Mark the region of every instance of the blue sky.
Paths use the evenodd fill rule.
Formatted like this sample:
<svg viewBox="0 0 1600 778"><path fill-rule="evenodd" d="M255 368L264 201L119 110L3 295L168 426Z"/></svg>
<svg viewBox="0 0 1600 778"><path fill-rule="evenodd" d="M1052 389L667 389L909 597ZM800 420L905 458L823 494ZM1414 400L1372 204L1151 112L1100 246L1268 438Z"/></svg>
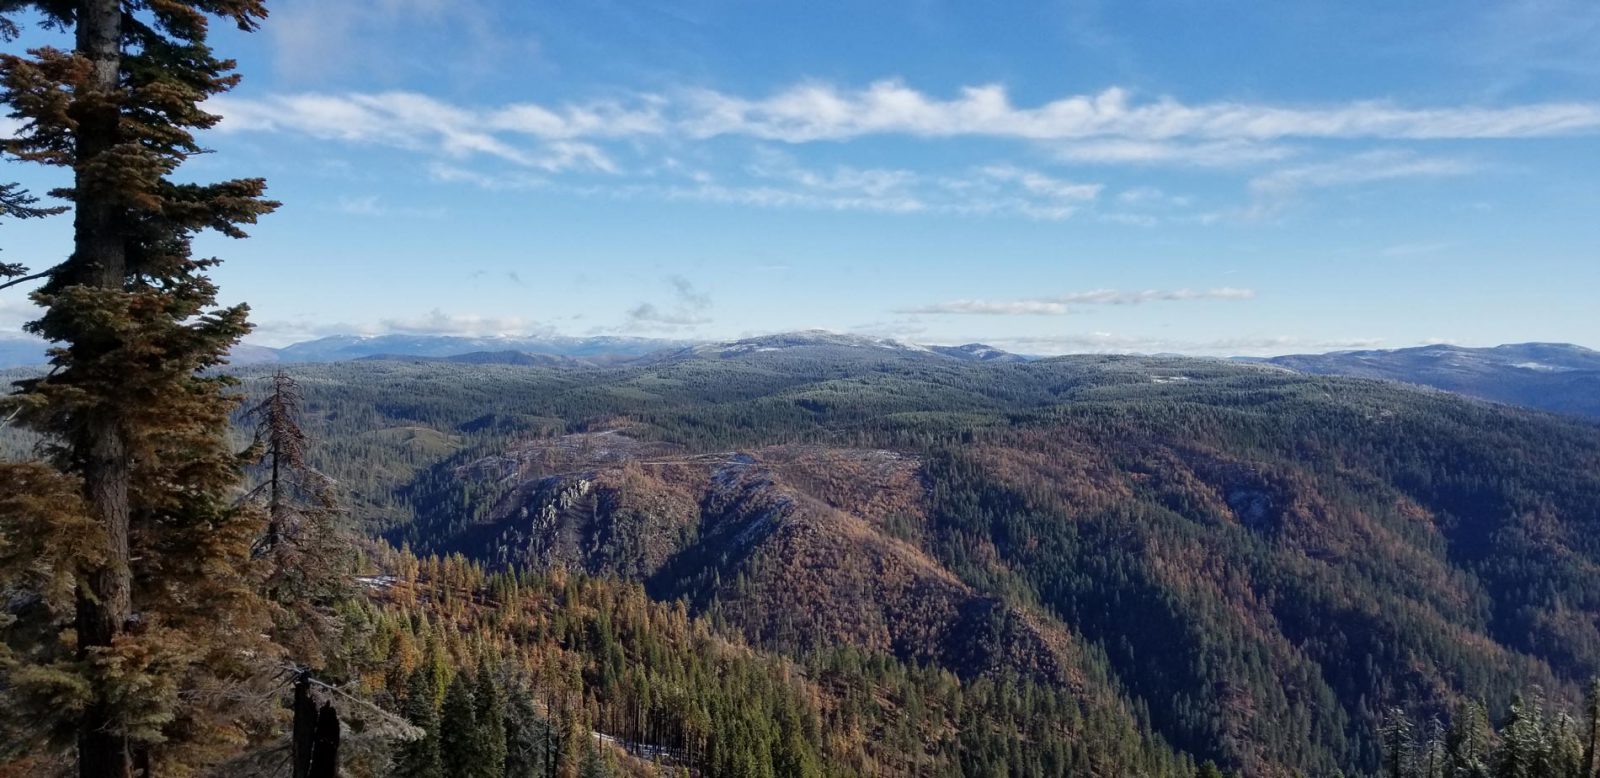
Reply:
<svg viewBox="0 0 1600 778"><path fill-rule="evenodd" d="M1407 345L1555 340L1600 346L1600 3L1584 0L1401 3L1195 0L1030 3L910 2L492 2L488 0L277 0L261 33L217 35L218 48L239 60L245 84L211 107L226 119L205 141L217 151L184 168L194 179L263 174L284 206L242 243L208 238L200 246L228 260L217 274L228 299L252 303L259 342L275 345L335 332L592 333L710 339L815 327L934 343L985 342L1033 353L1121 350L1256 354ZM62 256L68 222L0 227L0 243L11 260ZM13 330L30 314L14 289L0 294L0 331ZM41 189L54 179L12 163L7 175Z"/></svg>

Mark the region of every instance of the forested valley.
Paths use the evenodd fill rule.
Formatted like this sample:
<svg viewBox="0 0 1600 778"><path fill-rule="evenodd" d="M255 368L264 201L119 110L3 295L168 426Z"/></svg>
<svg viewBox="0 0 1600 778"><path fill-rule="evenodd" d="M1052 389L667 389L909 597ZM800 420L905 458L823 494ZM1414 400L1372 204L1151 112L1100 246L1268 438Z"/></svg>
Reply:
<svg viewBox="0 0 1600 778"><path fill-rule="evenodd" d="M0 291L33 282L30 333L54 345L47 368L7 371L0 427L0 776L580 777L1045 776L1323 776L1596 778L1600 764L1600 425L1376 380L1301 375L1272 365L1177 357L1091 356L980 361L970 352L804 333L726 347L687 347L601 364L524 355L507 363L394 358L256 367L229 363L251 326L246 305L220 305L212 258L193 254L199 234L238 238L278 207L256 177L195 184L181 168L221 119L204 108L238 84L233 62L209 47L212 24L252 33L267 17L262 0L0 1L0 36L16 41L23 21L60 35L60 44L0 55L0 92L18 126L4 153L62 176L51 197L0 185L6 220L70 218L72 240L55 263L0 263Z"/></svg>

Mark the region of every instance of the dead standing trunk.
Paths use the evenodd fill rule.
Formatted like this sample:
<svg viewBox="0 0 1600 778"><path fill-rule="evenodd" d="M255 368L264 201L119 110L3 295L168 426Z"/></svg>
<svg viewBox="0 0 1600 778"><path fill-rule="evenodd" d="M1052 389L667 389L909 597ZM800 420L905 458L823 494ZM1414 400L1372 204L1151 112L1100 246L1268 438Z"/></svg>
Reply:
<svg viewBox="0 0 1600 778"><path fill-rule="evenodd" d="M307 778L311 775L316 738L318 709L310 694L310 684L309 671L300 670L294 688L292 738L292 778Z"/></svg>
<svg viewBox="0 0 1600 778"><path fill-rule="evenodd" d="M95 171L100 157L118 144L122 10L120 0L78 0L75 50L91 64L90 80L75 97L77 159L76 174L75 252L62 270L64 285L119 290L125 285L126 259L124 213L102 172ZM130 467L127 442L117 411L103 407L86 412L72 443L82 472L89 511L105 530L107 562L81 585L77 594L75 620L79 650L85 655L112 644L131 619L131 575L129 567L129 493ZM80 778L125 778L134 774L131 749L101 689L79 720L77 736ZM69 346L91 361L107 348L107 344L70 342Z"/></svg>
<svg viewBox="0 0 1600 778"><path fill-rule="evenodd" d="M330 703L323 703L317 718L313 756L309 778L337 778L339 774L338 754L341 735L341 727L335 710Z"/></svg>

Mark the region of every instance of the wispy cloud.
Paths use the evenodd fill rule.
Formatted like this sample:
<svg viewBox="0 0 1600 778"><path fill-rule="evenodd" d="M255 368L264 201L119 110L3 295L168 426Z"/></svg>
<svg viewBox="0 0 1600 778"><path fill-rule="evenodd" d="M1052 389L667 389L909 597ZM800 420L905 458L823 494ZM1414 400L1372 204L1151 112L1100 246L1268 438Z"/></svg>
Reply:
<svg viewBox="0 0 1600 778"><path fill-rule="evenodd" d="M967 138L1018 141L1029 154L1075 165L1247 167L1255 174L1246 182L1253 204L1188 218L1197 223L1269 217L1297 195L1311 190L1426 176L1462 175L1480 168L1475 162L1399 149L1375 149L1330 159L1327 140L1412 141L1600 135L1600 103L1580 102L1411 107L1373 100L1301 107L1238 101L1187 103L1168 96L1142 100L1120 87L1018 107L1001 85L979 85L939 98L891 79L856 88L805 82L756 99L705 89L543 104L524 101L482 106L463 105L412 92L285 93L255 98L223 96L207 104L224 117L220 132L282 133L413 151L426 156L433 179L499 190L536 189L558 184L571 193L621 198L635 197L816 210L1010 216L1059 222L1093 208L1098 221L1147 227L1160 221L1153 214L1097 208L1104 184L1005 160L937 171L851 165L805 166L773 148L881 136L920 140ZM740 138L755 159L736 167L685 165L679 157L695 157L695 144ZM719 147L715 158L726 161L729 150Z"/></svg>
<svg viewBox="0 0 1600 778"><path fill-rule="evenodd" d="M43 311L21 292L19 288L13 288L4 296L0 296L0 333L7 333L20 336L22 326L27 322L38 318Z"/></svg>
<svg viewBox="0 0 1600 778"><path fill-rule="evenodd" d="M306 340L336 335L387 335L396 334L426 336L490 337L501 336L555 336L557 331L546 323L522 317L450 313L438 308L422 315L393 317L364 322L330 321L304 316L282 319L268 319L256 322L247 342L277 347Z"/></svg>
<svg viewBox="0 0 1600 778"><path fill-rule="evenodd" d="M333 207L334 211L345 215L380 218L394 216L409 218L420 218L435 219L443 217L446 212L444 208L421 208L406 206L398 207L389 205L378 195L341 196Z"/></svg>
<svg viewBox="0 0 1600 778"><path fill-rule="evenodd" d="M998 216L1050 221L1066 220L1098 197L1104 185L1070 180L1010 164L987 165L953 174L932 175L901 169L837 166L822 168L803 166L786 154L765 150L727 181L703 171L667 171L661 180L590 181L559 183L546 176L513 170L486 174L451 164L434 164L429 168L434 180L474 185L488 190L555 189L582 196L628 200L643 198L777 208L900 214L931 213L965 216Z"/></svg>
<svg viewBox="0 0 1600 778"><path fill-rule="evenodd" d="M673 289L673 300L665 305L647 301L639 303L628 310L624 324L619 327L601 331L642 332L657 331L676 331L707 324L712 321L709 315L712 305L710 295L696 288L687 278L675 274L666 279Z"/></svg>
<svg viewBox="0 0 1600 778"><path fill-rule="evenodd" d="M1477 168L1472 162L1454 158L1421 156L1412 152L1395 150L1374 150L1331 161L1282 168L1251 179L1250 188L1258 194L1280 196L1309 189L1353 185L1403 178L1465 175Z"/></svg>
<svg viewBox="0 0 1600 778"><path fill-rule="evenodd" d="M1067 315L1075 312L1080 306L1101 305L1137 305L1152 302L1198 300L1246 300L1255 298L1254 290L1226 287L1206 290L1150 290L1136 291L1096 290L1049 297L1009 300L964 299L899 309L895 313L910 314L987 315L1015 316Z"/></svg>
<svg viewBox="0 0 1600 778"><path fill-rule="evenodd" d="M220 129L232 132L287 132L325 139L374 144L436 153L455 158L485 155L530 168L553 172L576 170L616 172L616 164L596 145L575 140L569 131L543 135L530 131L535 124L519 125L501 118L509 109L486 114L409 91L368 94L327 95L314 93L272 96L256 99L217 97L207 102L207 108L225 117ZM510 132L534 135L544 142L524 144L502 136Z"/></svg>
<svg viewBox="0 0 1600 778"><path fill-rule="evenodd" d="M748 99L713 91L694 92L681 125L697 137L734 134L794 142L842 139L867 135L904 134L934 137L981 136L1058 140L1115 137L1144 139L1267 140L1286 138L1376 138L1441 139L1525 137L1600 130L1600 103L1542 103L1500 108L1471 106L1408 108L1374 100L1317 107L1287 107L1245 102L1186 103L1167 97L1137 103L1128 90L1113 87L1096 94L1068 96L1033 107L1016 107L1002 85L964 87L955 98L941 99L888 79L861 89L844 89L823 83L797 85L766 98Z"/></svg>
<svg viewBox="0 0 1600 778"><path fill-rule="evenodd" d="M1231 167L1283 160L1299 153L1297 149L1286 145L1248 140L1233 140L1194 142L1176 142L1168 140L1110 139L1070 142L1053 146L1053 153L1065 162L1107 165L1169 165L1199 167Z"/></svg>
<svg viewBox="0 0 1600 778"><path fill-rule="evenodd" d="M353 331L364 333L475 336L520 335L550 332L548 326L536 321L522 317L491 316L476 314L451 314L435 308L424 316L381 319L375 326L359 327Z"/></svg>
<svg viewBox="0 0 1600 778"><path fill-rule="evenodd" d="M522 102L484 108L460 106L412 92L282 94L259 98L219 97L207 105L225 117L224 130L293 131L323 137L405 144L429 140L452 153L479 152L512 158L519 155L505 135L548 141L571 141L666 135L690 138L737 136L794 143L889 135L941 138L966 136L1083 143L1061 146L1059 154L1080 160L1120 162L1189 159L1198 164L1281 158L1290 152L1263 142L1287 139L1485 139L1590 134L1600 131L1600 103L1552 102L1493 107L1472 105L1412 108L1375 100L1312 107L1291 107L1245 102L1185 103L1169 97L1137 102L1129 91L1114 87L1095 94L1072 95L1031 107L1015 106L1002 85L972 86L945 100L894 81L880 81L858 90L821 83L798 84L765 98L751 99L708 89L673 95L639 94L626 101L611 99L551 106Z"/></svg>
<svg viewBox="0 0 1600 778"><path fill-rule="evenodd" d="M1257 356L1342 349L1359 349L1381 347L1385 341L1380 338L1308 338L1288 335L1235 337L1206 340L1171 339L1157 336L1133 335L1097 331L1092 332L990 339L993 345L1015 352L1051 355L1073 353L1174 353L1221 356Z"/></svg>
<svg viewBox="0 0 1600 778"><path fill-rule="evenodd" d="M1166 205L1184 207L1192 204L1192 198L1187 196L1170 194L1160 188L1149 186L1140 186L1121 191L1117 196L1118 202L1130 205Z"/></svg>

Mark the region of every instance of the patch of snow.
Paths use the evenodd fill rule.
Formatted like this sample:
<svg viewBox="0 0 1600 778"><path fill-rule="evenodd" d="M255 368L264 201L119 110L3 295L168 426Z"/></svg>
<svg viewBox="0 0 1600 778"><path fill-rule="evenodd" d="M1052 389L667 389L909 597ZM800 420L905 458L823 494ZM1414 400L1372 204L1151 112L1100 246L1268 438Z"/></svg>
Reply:
<svg viewBox="0 0 1600 778"><path fill-rule="evenodd" d="M381 575L379 576L356 576L354 580L359 584L368 588L375 589L386 589L392 586L397 582L397 577L390 575Z"/></svg>

